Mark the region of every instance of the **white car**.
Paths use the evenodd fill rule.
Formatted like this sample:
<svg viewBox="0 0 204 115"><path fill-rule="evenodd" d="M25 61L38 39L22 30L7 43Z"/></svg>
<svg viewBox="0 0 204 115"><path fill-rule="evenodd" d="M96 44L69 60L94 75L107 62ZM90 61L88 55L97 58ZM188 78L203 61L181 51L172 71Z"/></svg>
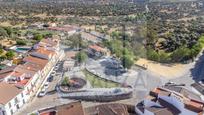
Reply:
<svg viewBox="0 0 204 115"><path fill-rule="evenodd" d="M56 72L54 70L51 74L51 76L55 76Z"/></svg>
<svg viewBox="0 0 204 115"><path fill-rule="evenodd" d="M38 97L42 97L46 95L46 91L45 88L43 88L38 95Z"/></svg>
<svg viewBox="0 0 204 115"><path fill-rule="evenodd" d="M47 82L44 84L44 88L47 89L49 86L49 82Z"/></svg>
<svg viewBox="0 0 204 115"><path fill-rule="evenodd" d="M38 95L38 97L42 97L46 95L46 91L41 91Z"/></svg>

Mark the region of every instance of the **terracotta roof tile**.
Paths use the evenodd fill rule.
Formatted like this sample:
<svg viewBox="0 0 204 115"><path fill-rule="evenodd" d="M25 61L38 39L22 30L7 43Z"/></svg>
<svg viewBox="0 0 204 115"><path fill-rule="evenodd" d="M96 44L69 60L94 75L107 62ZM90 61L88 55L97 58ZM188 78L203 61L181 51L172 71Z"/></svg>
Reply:
<svg viewBox="0 0 204 115"><path fill-rule="evenodd" d="M0 103L2 104L6 104L12 99L18 95L18 94L23 90L16 87L13 85L3 82L1 82L0 85Z"/></svg>

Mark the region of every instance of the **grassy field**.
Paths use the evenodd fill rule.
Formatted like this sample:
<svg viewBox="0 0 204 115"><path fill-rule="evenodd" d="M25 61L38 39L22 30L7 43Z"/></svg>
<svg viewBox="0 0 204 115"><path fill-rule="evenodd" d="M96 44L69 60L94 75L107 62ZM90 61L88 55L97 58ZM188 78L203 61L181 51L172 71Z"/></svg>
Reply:
<svg viewBox="0 0 204 115"><path fill-rule="evenodd" d="M204 36L201 36L199 40L199 41L203 48L204 48Z"/></svg>
<svg viewBox="0 0 204 115"><path fill-rule="evenodd" d="M88 80L94 88L109 88L118 87L121 85L119 84L114 82L108 81L104 79L99 78L98 76L94 75L86 70L83 70L84 75L85 73L86 79L87 80Z"/></svg>

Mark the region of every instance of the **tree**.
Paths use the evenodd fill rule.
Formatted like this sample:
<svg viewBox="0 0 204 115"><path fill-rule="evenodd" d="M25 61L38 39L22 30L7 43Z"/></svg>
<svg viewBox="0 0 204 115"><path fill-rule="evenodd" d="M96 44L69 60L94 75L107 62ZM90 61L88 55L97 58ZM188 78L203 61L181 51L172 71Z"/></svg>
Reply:
<svg viewBox="0 0 204 115"><path fill-rule="evenodd" d="M83 48L87 46L85 42L82 40L81 35L82 34L75 34L71 36L67 39L71 42L70 43L69 45L73 48L75 48L79 49Z"/></svg>
<svg viewBox="0 0 204 115"><path fill-rule="evenodd" d="M12 37L12 35L13 31L11 27L4 27L4 29L7 33L8 36Z"/></svg>
<svg viewBox="0 0 204 115"><path fill-rule="evenodd" d="M151 49L147 49L147 58L153 61L159 61L160 59L159 55L155 50Z"/></svg>
<svg viewBox="0 0 204 115"><path fill-rule="evenodd" d="M166 53L164 51L160 51L159 54L159 62L164 63L170 62L171 60L170 56Z"/></svg>
<svg viewBox="0 0 204 115"><path fill-rule="evenodd" d="M69 86L70 85L69 82L69 78L68 77L64 77L64 78L61 84L63 86Z"/></svg>
<svg viewBox="0 0 204 115"><path fill-rule="evenodd" d="M199 43L195 44L190 50L190 58L194 58L195 57L199 54L202 49L202 45Z"/></svg>
<svg viewBox="0 0 204 115"><path fill-rule="evenodd" d="M24 40L17 40L16 43L18 45L23 45L21 46L26 45L26 41Z"/></svg>
<svg viewBox="0 0 204 115"><path fill-rule="evenodd" d="M0 27L0 38L8 37L8 36L7 32L4 28Z"/></svg>
<svg viewBox="0 0 204 115"><path fill-rule="evenodd" d="M0 54L2 54L4 52L2 48L0 48Z"/></svg>
<svg viewBox="0 0 204 115"><path fill-rule="evenodd" d="M81 64L82 63L83 63L87 60L88 56L87 55L84 51L79 51L81 52L77 53L75 59L76 57L77 62Z"/></svg>
<svg viewBox="0 0 204 115"><path fill-rule="evenodd" d="M134 63L134 61L131 56L127 55L124 55L121 59L122 64L124 68L130 69Z"/></svg>
<svg viewBox="0 0 204 115"><path fill-rule="evenodd" d="M6 55L7 59L10 59L8 60L12 59L15 55L16 54L12 51L8 51L5 55Z"/></svg>
<svg viewBox="0 0 204 115"><path fill-rule="evenodd" d="M0 61L4 61L7 57L3 55L4 56L0 56Z"/></svg>
<svg viewBox="0 0 204 115"><path fill-rule="evenodd" d="M39 33L35 33L37 34L34 34L34 38L32 39L39 41L43 39L43 35Z"/></svg>
<svg viewBox="0 0 204 115"><path fill-rule="evenodd" d="M181 47L179 48L174 51L173 52L171 55L172 61L176 62L180 62L185 60L189 58L190 54L191 53L189 48L183 47Z"/></svg>

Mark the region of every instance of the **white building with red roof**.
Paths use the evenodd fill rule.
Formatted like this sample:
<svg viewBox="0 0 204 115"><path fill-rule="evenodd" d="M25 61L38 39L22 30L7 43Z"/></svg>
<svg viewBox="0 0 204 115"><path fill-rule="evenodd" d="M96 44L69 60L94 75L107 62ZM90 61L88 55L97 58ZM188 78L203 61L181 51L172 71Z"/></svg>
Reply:
<svg viewBox="0 0 204 115"><path fill-rule="evenodd" d="M3 70L0 71L0 115L11 115L17 111L26 103L33 97L34 97L40 88L41 84L45 81L48 74L52 68L60 58L63 54L64 52L59 49L59 42L58 40L49 38L50 39L44 39L34 46L34 48L29 55L23 59L24 63L16 66L13 66L7 69Z"/></svg>

